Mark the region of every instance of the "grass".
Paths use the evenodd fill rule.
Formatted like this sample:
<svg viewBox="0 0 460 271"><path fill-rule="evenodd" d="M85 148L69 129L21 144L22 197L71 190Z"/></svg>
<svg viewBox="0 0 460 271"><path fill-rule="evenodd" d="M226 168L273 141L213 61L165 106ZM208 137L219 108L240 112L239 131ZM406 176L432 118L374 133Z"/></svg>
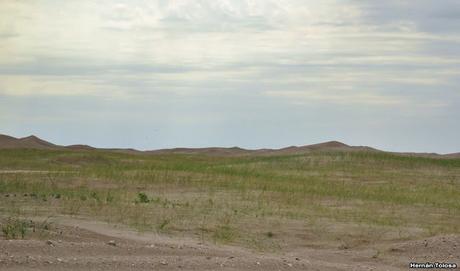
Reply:
<svg viewBox="0 0 460 271"><path fill-rule="evenodd" d="M29 227L28 222L27 222L23 220L12 218L8 218L1 226L2 232L4 236L5 239L16 239L20 237L24 239Z"/></svg>
<svg viewBox="0 0 460 271"><path fill-rule="evenodd" d="M439 159L403 156L376 152L313 152L308 154L264 157L215 157L200 155L136 155L99 151L0 150L0 214L19 216L75 215L92 217L114 223L122 223L144 231L155 231L178 236L192 236L220 243L229 243L259 249L281 249L292 246L337 245L345 243L358 246L363 241L381 241L460 232L460 159ZM14 170L34 170L31 172L14 172Z"/></svg>
<svg viewBox="0 0 460 271"><path fill-rule="evenodd" d="M51 225L46 219L41 222L35 222L31 220L28 220L10 216L10 217L5 218L0 221L0 227L4 238L7 239L20 239L18 238L24 239L28 235L35 235L41 238L45 237L50 229Z"/></svg>
<svg viewBox="0 0 460 271"><path fill-rule="evenodd" d="M139 203L149 203L150 201L150 200L146 194L141 192L142 193L138 193L138 198L136 202Z"/></svg>

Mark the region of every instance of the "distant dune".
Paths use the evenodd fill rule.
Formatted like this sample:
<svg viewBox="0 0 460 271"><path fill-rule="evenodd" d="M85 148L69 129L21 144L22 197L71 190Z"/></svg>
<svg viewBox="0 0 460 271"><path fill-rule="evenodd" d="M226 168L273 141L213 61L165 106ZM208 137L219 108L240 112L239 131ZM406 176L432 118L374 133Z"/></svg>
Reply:
<svg viewBox="0 0 460 271"><path fill-rule="evenodd" d="M164 154L168 153L185 154L197 154L220 155L244 155L251 154L253 151L240 148L236 147L229 148L213 147L210 147L206 148L183 148L163 149L151 151L147 151L148 153L155 154Z"/></svg>
<svg viewBox="0 0 460 271"><path fill-rule="evenodd" d="M66 148L76 150L93 150L97 149L88 145L75 144L77 145L72 145L66 146Z"/></svg>
<svg viewBox="0 0 460 271"><path fill-rule="evenodd" d="M60 148L60 146L55 145L49 142L43 140L37 137L32 135L32 136L21 138L15 138L10 136L4 135L0 135L0 148L7 149L17 149L21 148L38 149L53 149Z"/></svg>
<svg viewBox="0 0 460 271"><path fill-rule="evenodd" d="M380 150L366 146L351 146L341 142L336 141L332 141L316 144L301 146L293 146L277 149L258 149L252 150L235 147L226 148L222 147L192 148L179 148L165 149L146 151L141 151L133 149L105 148L96 148L88 145L78 144L66 146L62 146L51 143L32 135L24 138L17 138L0 134L0 149L66 149L80 151L85 151L100 150L134 154L150 154L154 155L165 154L201 154L215 156L239 156L256 155L260 156L281 155L288 155L303 154L311 152L324 151L356 151L383 152ZM443 158L460 158L460 153L455 153L443 155L432 153L426 153L392 152L390 153L408 156Z"/></svg>
<svg viewBox="0 0 460 271"><path fill-rule="evenodd" d="M454 153L445 155L445 156L453 158L460 158L460 152L458 153Z"/></svg>

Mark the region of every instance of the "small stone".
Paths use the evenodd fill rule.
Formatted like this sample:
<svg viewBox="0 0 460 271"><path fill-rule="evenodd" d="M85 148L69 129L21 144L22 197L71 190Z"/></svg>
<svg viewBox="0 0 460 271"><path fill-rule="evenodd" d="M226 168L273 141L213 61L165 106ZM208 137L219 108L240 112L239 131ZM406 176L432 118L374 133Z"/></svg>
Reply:
<svg viewBox="0 0 460 271"><path fill-rule="evenodd" d="M160 264L165 265L169 264L165 261L161 261Z"/></svg>
<svg viewBox="0 0 460 271"><path fill-rule="evenodd" d="M256 262L257 265L261 265L261 263L260 262Z"/></svg>
<svg viewBox="0 0 460 271"><path fill-rule="evenodd" d="M344 250L348 249L349 248L348 245L344 244L343 244L339 246L339 249Z"/></svg>
<svg viewBox="0 0 460 271"><path fill-rule="evenodd" d="M54 246L54 244L51 240L48 240L47 239L46 244L50 246Z"/></svg>
<svg viewBox="0 0 460 271"><path fill-rule="evenodd" d="M296 261L300 261L300 258L296 257L295 259Z"/></svg>
<svg viewBox="0 0 460 271"><path fill-rule="evenodd" d="M286 263L287 266L292 267L294 265L290 263Z"/></svg>
<svg viewBox="0 0 460 271"><path fill-rule="evenodd" d="M114 240L110 240L107 244L111 246L116 246L117 245L115 241Z"/></svg>

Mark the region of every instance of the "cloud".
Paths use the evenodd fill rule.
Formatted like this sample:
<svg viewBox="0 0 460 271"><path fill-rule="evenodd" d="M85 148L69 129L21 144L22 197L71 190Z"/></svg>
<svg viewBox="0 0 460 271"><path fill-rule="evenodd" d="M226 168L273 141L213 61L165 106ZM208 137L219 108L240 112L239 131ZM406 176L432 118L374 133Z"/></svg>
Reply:
<svg viewBox="0 0 460 271"><path fill-rule="evenodd" d="M393 24L406 25L422 32L446 34L459 32L460 26L460 3L455 0L446 0L441 3L437 1L427 0L420 0L415 3L409 0L404 0L374 1L366 0L364 1L354 1L354 4L358 6L362 12L362 17L365 21L374 23L375 25L388 26Z"/></svg>
<svg viewBox="0 0 460 271"><path fill-rule="evenodd" d="M276 133L270 125L273 121L264 116L279 117L281 122L320 112L324 107L331 111L327 121L332 125L343 116L365 114L364 109L375 112L374 118L390 123L386 116L404 112L432 119L457 113L453 108L460 103L458 92L460 68L459 2L451 0L442 3L426 0L415 1L263 0L214 0L148 1L140 0L64 1L39 0L35 1L0 1L0 95L4 103L14 100L16 105L8 109L9 116L35 99L46 99L67 104L73 100L83 108L86 100L102 102L106 100L128 103L126 112L133 112L142 104L139 114L132 114L132 121L140 115L160 116L149 104L162 108L161 115L168 114L170 123L179 125L185 117L188 125L196 124L208 114L214 116L202 128L210 133L219 122L232 123L234 129L249 119L265 124L256 134ZM31 113L44 119L51 113L33 106ZM282 110L285 118L269 113L275 110ZM91 109L97 114L98 106L90 102ZM251 110L254 104L260 105L254 114Z"/></svg>
<svg viewBox="0 0 460 271"><path fill-rule="evenodd" d="M187 1L158 1L142 2L138 1L129 5L125 3L112 6L106 16L108 18L107 25L108 29L123 30L159 30L178 31L185 33L190 31L207 32L241 30L241 29L264 30L271 29L278 18L282 18L283 6L277 1L210 1Z"/></svg>
<svg viewBox="0 0 460 271"><path fill-rule="evenodd" d="M68 76L64 78L63 77L47 76L28 76L16 75L14 76L0 76L0 95L9 96L37 96L45 98L48 96L82 96L90 98L96 96L115 97L124 95L124 91L111 85L103 84L101 81L93 78Z"/></svg>
<svg viewBox="0 0 460 271"><path fill-rule="evenodd" d="M304 104L320 102L329 104L348 105L359 104L383 106L388 106L403 105L407 102L397 97L391 97L382 95L378 95L366 93L342 93L347 91L331 93L325 93L324 91L316 90L309 90L307 91L267 91L266 94L270 96L288 98L293 100L295 104L299 104L300 105Z"/></svg>

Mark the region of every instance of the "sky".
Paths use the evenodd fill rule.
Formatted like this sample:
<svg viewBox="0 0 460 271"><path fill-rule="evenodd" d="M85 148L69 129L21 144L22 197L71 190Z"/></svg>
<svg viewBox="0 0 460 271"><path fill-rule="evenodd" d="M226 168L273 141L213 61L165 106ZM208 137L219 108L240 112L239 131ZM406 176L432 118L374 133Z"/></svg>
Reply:
<svg viewBox="0 0 460 271"><path fill-rule="evenodd" d="M98 1L82 0L55 1L49 0L0 0L0 133L20 137L33 134L57 144L87 144L99 147L130 147L144 150L175 147L236 146L247 148L275 148L337 140L353 145L366 145L386 150L448 153L460 151L460 0L389 0L385 1L357 0L125 0Z"/></svg>

